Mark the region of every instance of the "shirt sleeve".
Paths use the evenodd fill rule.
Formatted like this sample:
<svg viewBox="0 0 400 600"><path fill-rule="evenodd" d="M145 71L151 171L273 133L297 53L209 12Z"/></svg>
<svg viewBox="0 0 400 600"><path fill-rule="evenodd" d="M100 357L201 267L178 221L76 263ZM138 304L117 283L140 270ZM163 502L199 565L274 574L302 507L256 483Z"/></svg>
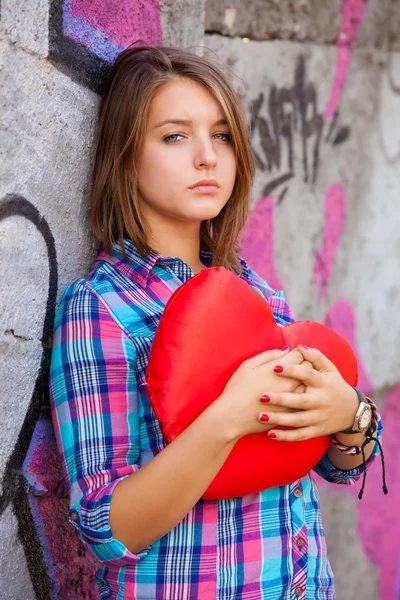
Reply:
<svg viewBox="0 0 400 600"><path fill-rule="evenodd" d="M278 325L285 326L296 321L287 302L283 291L276 292L256 273L249 268L249 281L253 286L270 304L276 321ZM362 464L356 468L348 470L341 470L334 466L326 452L313 470L324 479L331 483L346 484L350 485L355 483L359 480L365 469ZM367 471L380 453L379 445L375 444L374 449L366 464ZM377 438L381 442L383 429L381 417L378 415L379 419L378 421Z"/></svg>
<svg viewBox="0 0 400 600"><path fill-rule="evenodd" d="M50 372L50 395L53 423L66 481L70 491L70 505L69 520L77 529L83 542L99 561L117 566L136 563L148 554L150 547L137 554L133 554L119 541L113 537L109 521L111 496L115 488L121 480L139 469L140 457L138 411L138 395L136 373L136 358L134 344L117 324L102 301L84 280L79 280L67 288L56 315L53 348Z"/></svg>

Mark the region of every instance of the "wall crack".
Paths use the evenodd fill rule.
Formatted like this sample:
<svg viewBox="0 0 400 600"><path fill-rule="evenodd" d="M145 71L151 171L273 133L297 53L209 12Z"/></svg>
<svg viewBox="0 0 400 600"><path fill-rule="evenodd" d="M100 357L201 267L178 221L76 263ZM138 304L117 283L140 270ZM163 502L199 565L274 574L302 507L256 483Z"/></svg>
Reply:
<svg viewBox="0 0 400 600"><path fill-rule="evenodd" d="M6 335L10 335L16 339L24 341L34 341L34 338L26 337L28 336L19 335L15 333L14 329L8 329L4 331L5 336Z"/></svg>

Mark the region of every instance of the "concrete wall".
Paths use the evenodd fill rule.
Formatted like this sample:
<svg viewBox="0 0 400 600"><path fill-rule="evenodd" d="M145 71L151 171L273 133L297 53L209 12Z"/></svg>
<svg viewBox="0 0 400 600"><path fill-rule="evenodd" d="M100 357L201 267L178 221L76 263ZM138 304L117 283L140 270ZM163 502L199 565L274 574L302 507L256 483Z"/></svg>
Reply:
<svg viewBox="0 0 400 600"><path fill-rule="evenodd" d="M54 308L67 282L85 273L97 249L88 225L86 196L87 174L99 89L110 64L121 49L138 37L152 44L175 44L216 54L240 91L252 130L252 142L258 165L251 216L243 238L244 254L273 287L284 288L297 317L324 321L345 335L359 354L361 388L374 394L385 420L385 449L389 496L382 496L379 464L369 473L364 500L357 501L357 486L340 489L319 482L331 561L336 575L338 600L399 600L400 535L398 451L396 441L396 408L400 402L400 322L396 311L400 298L400 235L398 231L400 180L400 7L395 0L335 0L331 2L275 0L224 0L203 2L121 0L112 5L102 0L2 0L0 18L0 229L2 269L0 347L1 412L3 420L0 436L0 572L2 576L2 599L95 599L94 566L65 520L67 501L48 419L47 375Z"/></svg>

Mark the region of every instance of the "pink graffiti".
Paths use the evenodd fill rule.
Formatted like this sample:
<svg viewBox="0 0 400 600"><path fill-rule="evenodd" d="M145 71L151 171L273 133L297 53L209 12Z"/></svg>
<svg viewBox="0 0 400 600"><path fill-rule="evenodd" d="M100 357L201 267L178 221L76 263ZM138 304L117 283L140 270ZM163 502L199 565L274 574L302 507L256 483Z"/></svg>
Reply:
<svg viewBox="0 0 400 600"><path fill-rule="evenodd" d="M63 25L65 33L71 38L88 48L97 55L106 60L113 60L120 51L134 42L141 41L152 45L162 44L162 35L159 0L148 0L144 2L137 0L120 0L114 3L109 3L104 0L63 0Z"/></svg>
<svg viewBox="0 0 400 600"><path fill-rule="evenodd" d="M330 120L338 106L343 88L346 82L351 55L355 40L356 35L365 15L366 4L365 0L343 0L341 10L341 29L336 42L336 68L329 101L324 114L325 121Z"/></svg>
<svg viewBox="0 0 400 600"><path fill-rule="evenodd" d="M94 575L99 565L82 544L77 533L68 522L68 495L64 483L51 421L39 420L36 425L31 444L23 465L23 473L30 486L28 497L30 509L35 525L36 532L40 540L44 561L46 565L51 583L51 600L79 598L81 600L96 600L98 593Z"/></svg>
<svg viewBox="0 0 400 600"><path fill-rule="evenodd" d="M242 252L244 258L249 261L252 267L258 274L266 280L273 289L279 291L285 289L278 275L275 267L274 252L274 207L275 201L273 195L271 194L265 198L260 197L257 201L248 219L241 238Z"/></svg>
<svg viewBox="0 0 400 600"><path fill-rule="evenodd" d="M397 441L396 410L400 401L400 384L386 395L382 416L385 426L384 444L386 452L387 481L391 492L386 498L381 491L381 469L379 464L375 464L368 473L366 490L362 501L358 502L357 496L361 482L351 486L343 486L343 490L356 498L358 513L358 535L368 559L379 567L380 579L380 598L387 600L396 600L398 558L400 554L400 522L396 513L400 500L400 469L396 446ZM358 386L367 394L373 394L374 387L364 366L363 358L358 345L356 329L356 317L350 302L342 298L330 308L325 318L325 323L344 336L351 345L357 356L359 371ZM325 272L325 287L331 277L334 258L342 234L345 210L343 193L341 191L338 207L339 216L334 214L334 203L325 212L325 218L323 251L315 259L315 265L321 265L321 254L324 258L323 265L331 265ZM338 488L317 477L318 485ZM328 191L338 186L332 186Z"/></svg>
<svg viewBox="0 0 400 600"><path fill-rule="evenodd" d="M384 436L384 452L389 494L385 497L380 493L381 481L381 471L380 466L376 465L370 471L367 478L368 493L359 504L359 519L358 530L368 559L380 567L379 597L383 600L398 600L396 593L398 582L398 562L400 554L400 521L399 517L400 495L400 463L398 459L398 408L400 404L400 384L392 389L385 397L384 406L381 412L385 429Z"/></svg>
<svg viewBox="0 0 400 600"><path fill-rule="evenodd" d="M313 273L313 281L319 285L320 298L323 298L326 293L326 289L331 276L337 249L343 232L345 217L345 201L343 189L340 184L335 184L327 189L325 197L325 223L329 223L329 227L324 227L324 232L321 249L316 251Z"/></svg>
<svg viewBox="0 0 400 600"><path fill-rule="evenodd" d="M381 412L384 425L384 438L383 443L387 484L389 489L388 495L384 496L382 490L382 469L379 457L375 464L368 471L365 490L362 501L357 498L361 483L350 486L343 486L341 491L351 494L357 504L358 521L357 526L357 532L367 559L379 568L379 599L384 600L398 600L399 579L398 568L398 563L400 555L400 520L398 516L398 508L400 504L400 463L398 459L398 446L397 415L400 402L400 383L386 394ZM314 475L319 487L328 487L337 492L338 487L325 481L318 476Z"/></svg>

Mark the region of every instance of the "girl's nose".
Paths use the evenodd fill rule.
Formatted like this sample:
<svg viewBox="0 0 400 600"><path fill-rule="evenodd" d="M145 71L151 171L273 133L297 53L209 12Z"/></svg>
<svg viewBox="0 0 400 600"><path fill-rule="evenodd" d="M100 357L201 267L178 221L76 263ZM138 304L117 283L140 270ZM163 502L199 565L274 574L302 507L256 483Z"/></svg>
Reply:
<svg viewBox="0 0 400 600"><path fill-rule="evenodd" d="M215 166L217 161L217 156L212 144L211 139L210 141L200 143L196 153L195 160L195 164L196 168L209 168Z"/></svg>

